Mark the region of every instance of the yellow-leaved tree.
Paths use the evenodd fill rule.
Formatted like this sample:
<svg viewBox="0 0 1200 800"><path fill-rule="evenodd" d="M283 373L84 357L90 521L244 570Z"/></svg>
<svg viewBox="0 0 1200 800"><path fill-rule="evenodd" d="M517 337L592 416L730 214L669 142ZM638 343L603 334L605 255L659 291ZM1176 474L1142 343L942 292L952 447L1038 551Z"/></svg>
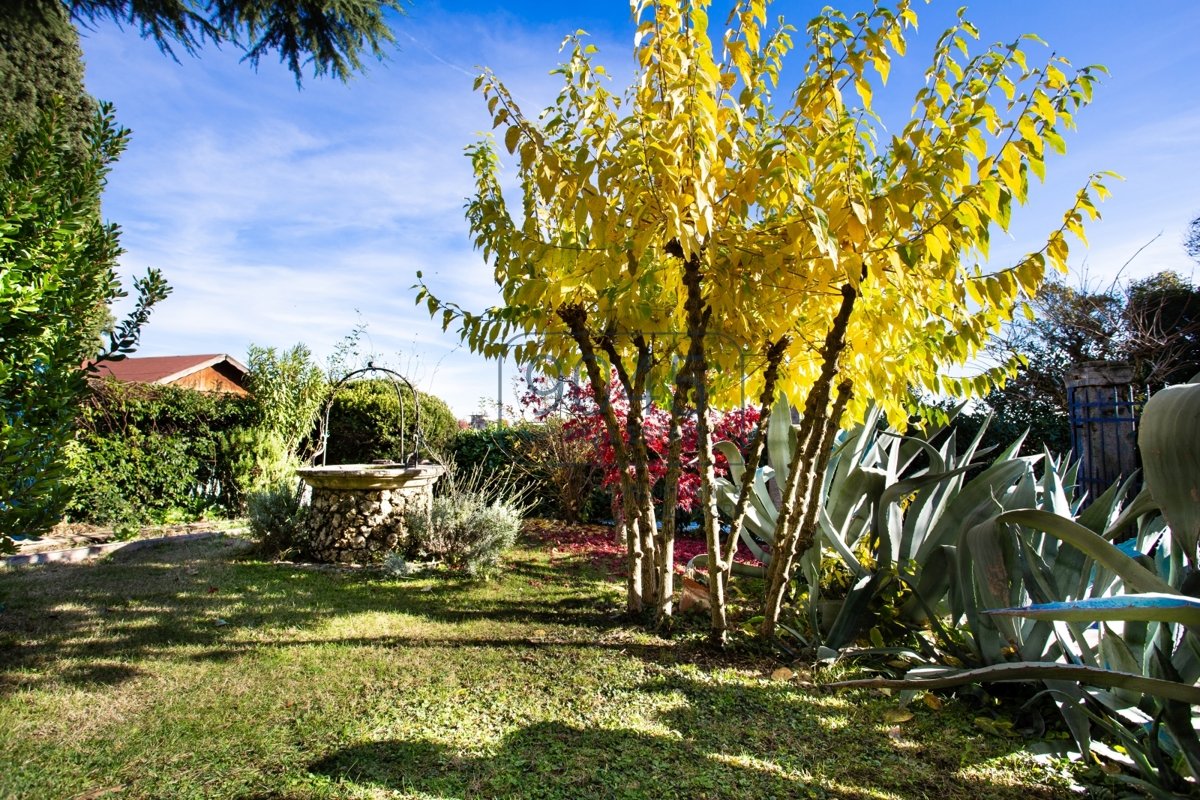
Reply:
<svg viewBox="0 0 1200 800"><path fill-rule="evenodd" d="M713 640L726 636L725 589L773 401L781 394L798 402L800 411L767 582L762 633L771 636L798 556L814 544L824 470L837 432L874 404L901 419L915 390L964 396L981 394L1007 373L1008 365L966 378L953 376L1038 289L1048 266L1066 269L1068 231L1079 236L1105 186L1094 175L1041 246L1003 270L986 267L990 235L1008 229L1012 206L1026 202L1031 175L1042 178L1047 151L1062 152L1077 109L1089 101L1097 68L1074 69L1056 54L1034 63L1025 49L1035 36L971 53L978 31L963 17L940 37L907 125L890 134L872 111L873 99L906 49L905 32L918 21L907 0L847 17L829 8L807 25L807 63L796 87L777 91L795 30L781 20L769 25L766 0L736 2L721 41L713 44L706 0L634 0L636 79L626 91L615 95L581 34L567 38L562 93L537 119L526 116L500 81L488 71L477 82L507 151L517 159L522 204L515 214L506 204L499 178L499 157L491 139L470 148L478 184L467 213L477 245L493 263L503 305L476 314L434 297L423 283L418 296L476 351L499 357L513 333L530 335L513 353L521 361L583 362L617 454L628 464L621 486L628 527L630 609L652 605L670 615L674 480L680 475L678 421L695 413ZM709 410L735 403L747 388L759 398L761 421L749 447L731 532L722 538L716 509ZM663 525L658 531L646 473L648 459L636 401L625 420L606 404L611 374L632 398L647 393L671 404L673 421Z"/></svg>

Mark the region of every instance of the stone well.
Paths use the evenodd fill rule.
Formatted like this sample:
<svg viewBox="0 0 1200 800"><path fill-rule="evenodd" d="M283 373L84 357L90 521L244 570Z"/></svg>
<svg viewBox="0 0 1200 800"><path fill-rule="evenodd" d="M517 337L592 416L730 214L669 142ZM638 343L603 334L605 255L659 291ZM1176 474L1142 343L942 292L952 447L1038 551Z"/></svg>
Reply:
<svg viewBox="0 0 1200 800"><path fill-rule="evenodd" d="M414 511L428 512L431 506L433 485L446 470L439 465L419 465L415 466L355 464L301 468L297 473L312 489L311 504L303 526L311 556L319 561L333 563L362 563L376 561L389 552L406 550L410 543L404 515Z"/></svg>

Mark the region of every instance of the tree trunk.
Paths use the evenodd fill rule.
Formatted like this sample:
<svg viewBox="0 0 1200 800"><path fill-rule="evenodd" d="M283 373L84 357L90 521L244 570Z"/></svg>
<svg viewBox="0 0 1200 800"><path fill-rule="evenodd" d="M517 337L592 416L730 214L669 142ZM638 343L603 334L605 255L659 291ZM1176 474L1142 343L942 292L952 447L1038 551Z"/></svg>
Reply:
<svg viewBox="0 0 1200 800"><path fill-rule="evenodd" d="M821 479L829 458L829 451L851 393L851 385L845 380L837 386L837 398L830 409L830 398L839 358L846 346L846 331L858 294L852 284L842 286L842 300L821 350L822 368L806 399L797 447L789 465L782 507L780 511L770 565L761 634L765 639L773 637L782 607L783 599L797 557L813 543L819 510Z"/></svg>
<svg viewBox="0 0 1200 800"><path fill-rule="evenodd" d="M780 365L791 339L785 335L767 348L763 390L760 395L759 415L754 434L744 458L744 470L739 487L739 494L731 520L727 555L723 555L718 561L719 567L727 576L731 576L734 557L743 528L758 467L765 445L769 421L776 397L776 387Z"/></svg>
<svg viewBox="0 0 1200 800"><path fill-rule="evenodd" d="M586 310L577 305L559 307L557 314L569 328L572 337L580 349L582 361L606 427L618 464L629 464L628 449L625 445L622 430L609 397L609 382L601 373L587 322ZM622 469L620 481L621 499L625 522L627 554L627 611L632 614L642 614L645 608L643 580L644 571L642 541L638 526L639 510L637 506L635 487L627 469Z"/></svg>
<svg viewBox="0 0 1200 800"><path fill-rule="evenodd" d="M636 509L636 520L640 546L643 556L641 563L642 577L642 596L645 605L657 607L659 594L656 549L656 524L649 466L649 457L644 428L644 410L640 401L646 390L646 380L651 366L652 352L644 338L638 335L633 338L637 348L637 356L634 376L630 376L610 334L600 339L600 344L613 365L626 396L629 407L626 417L625 436L626 452L631 459L631 463L621 463L621 469L626 472L632 466L634 494L630 497Z"/></svg>
<svg viewBox="0 0 1200 800"><path fill-rule="evenodd" d="M846 405L851 395L849 382L844 382L838 386L838 394L832 410L826 413L818 426L815 422L802 455L798 450L789 467L789 474L798 473L799 479L793 489L795 493L783 531L777 532L768 578L768 586L761 632L764 638L772 638L779 618L785 593L797 560L813 544L820 507L821 477L828 464L833 443Z"/></svg>
<svg viewBox="0 0 1200 800"><path fill-rule="evenodd" d="M660 594L656 617L661 626L673 613L673 601L674 563L673 556L676 527L679 482L682 472L682 419L687 407L688 385L680 383L677 375L670 416L670 425L668 437L667 469L664 479L663 524L659 534L657 554Z"/></svg>
<svg viewBox="0 0 1200 800"><path fill-rule="evenodd" d="M683 280L687 294L685 304L689 345L685 366L697 416L697 454L703 527L709 556L708 571L708 588L710 608L710 624L709 641L721 648L726 643L728 623L725 585L727 576L720 564L721 549L715 491L715 478L711 431L708 418L709 406L707 379L706 335L711 312L703 297L703 279L699 257L694 254L685 260Z"/></svg>

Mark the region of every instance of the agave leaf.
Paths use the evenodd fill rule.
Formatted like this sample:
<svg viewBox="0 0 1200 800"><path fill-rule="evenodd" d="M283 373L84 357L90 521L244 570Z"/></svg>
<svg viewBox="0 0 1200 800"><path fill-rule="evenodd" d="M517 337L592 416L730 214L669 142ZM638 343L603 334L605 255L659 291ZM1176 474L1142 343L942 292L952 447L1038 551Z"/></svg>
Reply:
<svg viewBox="0 0 1200 800"><path fill-rule="evenodd" d="M1200 423L1200 384L1184 384L1163 389L1155 393L1144 406L1139 425L1138 442L1147 486L1158 501L1174 537L1182 546L1186 562L1194 567L1197 563L1197 546L1200 541Z"/></svg>
<svg viewBox="0 0 1200 800"><path fill-rule="evenodd" d="M865 575L866 571L852 551L851 547L853 543L849 541L846 535L848 531L844 530L840 531L836 529L825 508L821 507L819 511L819 522L820 530L826 540L852 572L857 576ZM861 501L866 503L866 498L862 497ZM848 525L854 520L850 519L846 524Z"/></svg>
<svg viewBox="0 0 1200 800"><path fill-rule="evenodd" d="M912 588L913 596L901 609L901 616L905 619L918 624L931 620L934 615L932 611L947 593L956 567L955 556L955 548L951 546L943 546L933 551L929 560L925 563L920 565L919 572L914 579L901 573L901 578Z"/></svg>
<svg viewBox="0 0 1200 800"><path fill-rule="evenodd" d="M1018 584L1013 554L1015 538L1011 530L998 524L994 518L970 527L962 536L959 567L968 629L975 641L977 652L985 663L993 664L1005 661L1005 651L1020 640L1018 625L1010 619L998 616L981 617L979 611L983 608L1003 607L1008 604L1012 587Z"/></svg>
<svg viewBox="0 0 1200 800"><path fill-rule="evenodd" d="M877 677L830 683L825 688L865 688L928 689L948 688L969 683L1063 680L1089 685L1126 689L1155 697L1200 705L1200 687L1172 681L1081 665L1053 663L1019 662L998 664L971 670L947 670L935 672L933 677L890 679ZM918 673L931 674L930 670L911 670L908 674Z"/></svg>
<svg viewBox="0 0 1200 800"><path fill-rule="evenodd" d="M1122 481L1115 482L1074 518L1078 523L1098 534L1102 535L1119 516L1121 508L1125 498L1130 490L1136 477L1136 474Z"/></svg>
<svg viewBox="0 0 1200 800"><path fill-rule="evenodd" d="M993 411L988 413L975 436L962 453L961 460L967 463L973 462L977 454L982 457L987 454L985 451L980 451L979 448L994 416ZM1019 449L1019 443L1016 449L1011 452L1015 452ZM1025 436L1021 436L1022 441Z"/></svg>
<svg viewBox="0 0 1200 800"><path fill-rule="evenodd" d="M879 463L880 459L873 452L878 439L876 433L881 415L880 409L873 404L869 409L863 422L852 430L840 450L837 462L829 474L831 488L846 484L850 472Z"/></svg>
<svg viewBox="0 0 1200 800"><path fill-rule="evenodd" d="M730 476L729 483L736 488L740 486L745 470L745 464L743 456L737 445L729 441L719 441L712 446L715 452L724 456L727 462Z"/></svg>
<svg viewBox="0 0 1200 800"><path fill-rule="evenodd" d="M1173 622L1193 626L1200 625L1200 600L1175 593L1144 593L1040 604L1016 608L991 609L984 612L993 615L1014 616L1080 622L1124 621Z"/></svg>
<svg viewBox="0 0 1200 800"><path fill-rule="evenodd" d="M1045 680L1045 685L1054 698L1056 705L1081 753L1087 755L1092 748L1091 721L1086 708L1086 692L1078 683L1059 680Z"/></svg>
<svg viewBox="0 0 1200 800"><path fill-rule="evenodd" d="M1125 693L1125 697L1136 697L1133 703L1119 696L1116 692L1091 687L1088 694L1113 712L1124 721L1132 725L1143 726L1149 726L1153 721L1153 717L1138 707L1137 703L1141 701L1141 694Z"/></svg>
<svg viewBox="0 0 1200 800"><path fill-rule="evenodd" d="M965 401L960 403L948 412L945 423L932 424L928 430L922 432L920 436L903 436L898 452L898 474L907 474L915 461L922 451L929 453L928 448L933 447L932 442L948 429L966 405ZM934 452L938 453L938 460L943 460L943 466L937 469L931 467L931 471L945 471L944 458L944 446L941 451L934 447ZM936 463L931 454L930 459L931 465Z"/></svg>
<svg viewBox="0 0 1200 800"><path fill-rule="evenodd" d="M771 554L760 542L771 543L774 526L774 521L763 520L755 508L748 508L746 513L744 526L739 539L751 552L756 558L766 564L770 564Z"/></svg>
<svg viewBox="0 0 1200 800"><path fill-rule="evenodd" d="M855 637L870 617L869 606L877 591L883 577L881 573L876 572L860 578L849 590L826 636L825 645L837 649L854 641Z"/></svg>
<svg viewBox="0 0 1200 800"><path fill-rule="evenodd" d="M832 485L824 506L835 529L842 530L864 529L871 524L877 505L886 485L885 472L873 467L858 467L847 473L844 479Z"/></svg>
<svg viewBox="0 0 1200 800"><path fill-rule="evenodd" d="M769 466L759 467L753 483L754 494L751 499L754 506L762 518L769 521L772 533L773 533L778 515L778 508L772 498L768 487L774 476L774 472Z"/></svg>
<svg viewBox="0 0 1200 800"><path fill-rule="evenodd" d="M914 559L912 539L916 532L903 525L905 515L885 518L884 513L899 512L899 504L902 499L915 492L947 481L968 471L972 468L968 465L949 471L931 472L915 478L900 480L885 488L880 497L879 506L876 510L876 534L882 539L885 531L893 547L894 558L897 563Z"/></svg>
<svg viewBox="0 0 1200 800"><path fill-rule="evenodd" d="M1003 513L996 520L1001 523L1016 524L1042 531L1074 546L1121 577L1127 589L1137 592L1160 592L1170 594L1180 594L1174 588L1100 536L1070 519L1036 509L1018 509Z"/></svg>
<svg viewBox="0 0 1200 800"><path fill-rule="evenodd" d="M1043 457L1045 465L1041 481L1042 495L1042 501L1039 507L1045 510L1065 516L1070 516L1072 512L1071 502L1067 495L1054 458L1048 448L1043 447Z"/></svg>
<svg viewBox="0 0 1200 800"><path fill-rule="evenodd" d="M1026 542L1024 537L1018 536L1019 548L1024 588L1035 603L1053 602L1062 596L1057 586L1053 571L1033 546ZM1046 621L1038 620L1031 630L1026 633L1021 646L1022 655L1028 660L1056 660L1052 654L1052 639L1055 635L1054 626ZM1047 537L1051 542L1057 542L1051 537Z"/></svg>
<svg viewBox="0 0 1200 800"><path fill-rule="evenodd" d="M1111 539L1123 532L1126 526L1133 522L1140 516L1160 510L1160 507L1147 488L1143 488L1139 493L1121 513L1107 527L1102 534L1106 539Z"/></svg>
<svg viewBox="0 0 1200 800"><path fill-rule="evenodd" d="M961 490L953 497L925 540L918 545L915 558L922 563L935 546L956 543L962 532L986 520L1003 510L999 498L1003 497L1014 483L1032 467L1032 459L1009 459L997 461L963 486Z"/></svg>
<svg viewBox="0 0 1200 800"><path fill-rule="evenodd" d="M889 430L880 435L891 440L891 448L888 459L888 471L893 481L901 475L907 474L918 456L923 452L927 455L930 464L923 472L947 472L945 456L927 440L902 434L895 431Z"/></svg>
<svg viewBox="0 0 1200 800"><path fill-rule="evenodd" d="M1143 672L1142 662L1133 652L1122 638L1106 625L1101 627L1101 637L1099 643L1099 649L1103 662L1100 666L1117 671L1139 674ZM1139 699L1138 695L1121 689L1115 689L1114 694L1120 699L1135 705Z"/></svg>
<svg viewBox="0 0 1200 800"><path fill-rule="evenodd" d="M767 431L768 463L774 471L777 490L783 490L782 482L786 479L795 444L795 435L792 424L792 407L786 395L781 392L773 404Z"/></svg>

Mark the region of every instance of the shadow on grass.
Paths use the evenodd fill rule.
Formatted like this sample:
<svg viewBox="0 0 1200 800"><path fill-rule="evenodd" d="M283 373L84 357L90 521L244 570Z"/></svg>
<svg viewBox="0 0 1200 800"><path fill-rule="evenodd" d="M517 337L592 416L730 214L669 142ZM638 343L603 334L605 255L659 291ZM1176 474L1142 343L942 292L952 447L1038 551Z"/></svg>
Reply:
<svg viewBox="0 0 1200 800"><path fill-rule="evenodd" d="M897 797L1024 798L1068 796L1026 780L1020 785L970 784L960 768L1017 749L1016 741L979 745L968 715L922 713L903 728L883 724L878 703L808 692L742 675L729 679L690 668L639 669L636 663L713 662L691 641L669 643L625 632L612 613L613 593L570 562L549 564L543 554L519 554L502 580L485 585L442 575L395 581L376 572L315 571L252 560L236 539L152 548L98 563L0 572L0 694L33 685L114 686L157 668L154 661L230 660L254 651L330 644L353 648L428 649L425 700L456 710L453 687L487 691L488 712L516 727L482 754L444 745L428 727L407 727L405 739L386 716L361 729L353 692L331 694L314 718L332 714L346 731L314 729L313 747L302 754L298 767L341 784L448 797L575 798L709 797L736 798L783 797L878 798L880 788ZM344 636L320 627L335 618L381 613L415 616L424 627L411 634L395 635L404 619ZM581 682L572 681L584 658L542 658L563 649L619 653ZM586 725L613 702L626 702L637 724L621 713L603 716L652 731ZM477 681L461 664L493 661L507 672ZM462 683L432 680L444 660L462 674ZM376 697L380 675L370 666L361 676ZM445 648L476 648L459 659L437 658ZM524 703L531 695L557 693L550 703ZM371 729L393 738L364 743ZM346 653L320 654L333 665ZM465 713L450 731L473 723ZM568 700L586 694L577 711Z"/></svg>
<svg viewBox="0 0 1200 800"><path fill-rule="evenodd" d="M684 740L626 730L586 729L557 722L542 722L525 727L506 737L494 756L462 759L449 749L427 741L385 741L346 747L312 764L311 771L338 781L392 791L406 791L446 797L569 798L732 797L805 797L804 784L780 774L711 757ZM851 795L820 794L832 798Z"/></svg>
<svg viewBox="0 0 1200 800"><path fill-rule="evenodd" d="M491 755L466 758L452 748L426 740L388 740L352 745L333 752L309 765L310 771L343 785L452 798L495 797L525 800L580 797L631 800L660 797L695 798L841 798L910 797L1021 799L1064 797L1065 791L1044 786L999 784L985 778L963 776L958 769L968 761L961 752L943 754L942 761L892 738L883 729L833 726L822 708L793 700L795 693L772 689L730 692L728 688L691 689L688 696L698 704L665 716L674 733L662 735L633 730L585 728L556 721L535 722L506 736ZM756 701L776 710L731 722L719 709Z"/></svg>
<svg viewBox="0 0 1200 800"><path fill-rule="evenodd" d="M443 574L398 581L375 570L319 570L254 560L247 543L234 538L162 545L113 556L98 563L51 565L0 572L0 693L51 680L74 684L119 683L138 674L137 670L121 664L153 653L170 655L171 649L189 648L188 658L224 659L255 648L312 644L315 640L294 636L295 631L313 630L329 619L364 613L396 613L463 628L464 638L438 637L463 646L539 646L518 629L510 640L501 635L470 636L470 624L512 623L532 627L566 626L600 632L621 624L586 565L515 559L499 582L483 583ZM351 645L423 646L430 640L401 637L326 638ZM244 630L254 630L254 636L231 643Z"/></svg>

